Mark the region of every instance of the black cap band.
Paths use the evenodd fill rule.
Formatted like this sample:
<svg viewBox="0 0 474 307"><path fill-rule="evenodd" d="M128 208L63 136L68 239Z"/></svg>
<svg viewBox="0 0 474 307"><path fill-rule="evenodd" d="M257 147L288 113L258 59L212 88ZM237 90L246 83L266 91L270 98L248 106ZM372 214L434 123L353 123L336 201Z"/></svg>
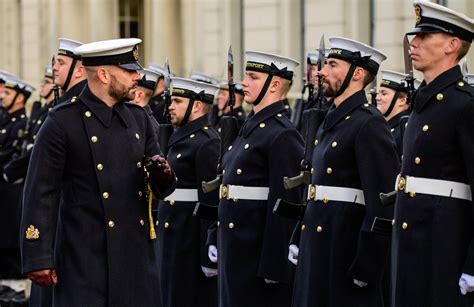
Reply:
<svg viewBox="0 0 474 307"><path fill-rule="evenodd" d="M333 58L340 59L365 69L374 75L378 75L377 74L379 68L379 64L370 58L370 56L361 56L361 53L359 51L353 52L348 50L342 49L338 49L334 48L329 51L328 58Z"/></svg>
<svg viewBox="0 0 474 307"><path fill-rule="evenodd" d="M293 72L287 70L287 67L280 69L273 64L269 65L264 64L255 62L247 61L246 68L247 71L253 71L260 72L273 75L278 76L291 81L293 78Z"/></svg>
<svg viewBox="0 0 474 307"><path fill-rule="evenodd" d="M204 102L204 103L213 104L214 99L214 95L208 94L207 94L203 91L199 92L201 93L196 93L187 89L173 88L172 91L171 95L174 96L178 96Z"/></svg>
<svg viewBox="0 0 474 307"><path fill-rule="evenodd" d="M79 55L74 54L72 51L67 50L63 49L59 49L58 51L58 55L62 55L70 57L74 59L81 60L81 56Z"/></svg>
<svg viewBox="0 0 474 307"><path fill-rule="evenodd" d="M393 89L393 90L407 93L408 92L408 88L405 84L403 81L403 83L399 83L388 80L383 79L380 85L381 87L385 87Z"/></svg>
<svg viewBox="0 0 474 307"><path fill-rule="evenodd" d="M473 32L470 31L456 25L450 23L443 20L428 17L424 16L421 16L420 22L416 25L414 30L406 34L415 34L421 32L442 32L459 38L470 43L472 42L473 38Z"/></svg>
<svg viewBox="0 0 474 307"><path fill-rule="evenodd" d="M140 86L154 91L156 86L156 82L150 80L146 80L144 76L143 78L138 81L138 86Z"/></svg>

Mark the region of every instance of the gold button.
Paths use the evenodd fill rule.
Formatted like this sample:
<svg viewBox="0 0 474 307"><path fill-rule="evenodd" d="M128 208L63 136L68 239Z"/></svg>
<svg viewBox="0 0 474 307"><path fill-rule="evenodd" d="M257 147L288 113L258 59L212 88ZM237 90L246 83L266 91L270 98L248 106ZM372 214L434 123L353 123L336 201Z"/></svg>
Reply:
<svg viewBox="0 0 474 307"><path fill-rule="evenodd" d="M345 120L347 120L351 118L351 116L349 115L347 116L346 116Z"/></svg>
<svg viewBox="0 0 474 307"><path fill-rule="evenodd" d="M15 118L12 118L11 121L14 122L18 119Z"/></svg>
<svg viewBox="0 0 474 307"><path fill-rule="evenodd" d="M182 155L181 154L177 154L176 158L179 159Z"/></svg>
<svg viewBox="0 0 474 307"><path fill-rule="evenodd" d="M219 129L218 127L218 131L220 134L222 129L220 127Z"/></svg>
<svg viewBox="0 0 474 307"><path fill-rule="evenodd" d="M103 170L103 165L101 164L97 164L97 168L99 171Z"/></svg>
<svg viewBox="0 0 474 307"><path fill-rule="evenodd" d="M301 225L301 230L302 232L305 228L305 225L303 225L305 224Z"/></svg>
<svg viewBox="0 0 474 307"><path fill-rule="evenodd" d="M282 117L282 114L278 113L277 115L278 117Z"/></svg>
<svg viewBox="0 0 474 307"><path fill-rule="evenodd" d="M237 169L236 173L239 175L243 174L242 173L242 170L241 169Z"/></svg>
<svg viewBox="0 0 474 307"><path fill-rule="evenodd" d="M418 157L416 157L415 160L415 164L420 164L421 163L421 159Z"/></svg>
<svg viewBox="0 0 474 307"><path fill-rule="evenodd" d="M332 172L332 168L328 167L326 171L328 173L326 174L331 174Z"/></svg>
<svg viewBox="0 0 474 307"><path fill-rule="evenodd" d="M318 146L319 141L316 139L314 142L315 147L317 144Z"/></svg>
<svg viewBox="0 0 474 307"><path fill-rule="evenodd" d="M71 98L71 102L75 102L77 98L76 96L75 96Z"/></svg>
<svg viewBox="0 0 474 307"><path fill-rule="evenodd" d="M366 103L362 106L367 107L369 107L369 105L370 104Z"/></svg>
<svg viewBox="0 0 474 307"><path fill-rule="evenodd" d="M166 223L165 221L164 228L166 228L166 229L170 227L170 225L167 221Z"/></svg>
<svg viewBox="0 0 474 307"><path fill-rule="evenodd" d="M175 200L170 200L169 203L171 206L175 204Z"/></svg>
<svg viewBox="0 0 474 307"><path fill-rule="evenodd" d="M395 225L395 219L392 219L392 224L391 222L392 226Z"/></svg>
<svg viewBox="0 0 474 307"><path fill-rule="evenodd" d="M322 227L321 226L317 226L316 230L318 233L322 232Z"/></svg>
<svg viewBox="0 0 474 307"><path fill-rule="evenodd" d="M143 227L144 225L145 224L143 219L142 220L141 218L140 223Z"/></svg>
<svg viewBox="0 0 474 307"><path fill-rule="evenodd" d="M457 84L462 87L464 86L464 82L462 81L461 81Z"/></svg>
<svg viewBox="0 0 474 307"><path fill-rule="evenodd" d="M157 220L155 223L156 227L157 226L159 225L159 221Z"/></svg>
<svg viewBox="0 0 474 307"><path fill-rule="evenodd" d="M26 115L22 114L21 113L20 118L24 119L22 118L25 118L25 116Z"/></svg>
<svg viewBox="0 0 474 307"><path fill-rule="evenodd" d="M235 197L231 200L235 203L239 202L238 201L238 198L235 198Z"/></svg>
<svg viewBox="0 0 474 307"><path fill-rule="evenodd" d="M112 228L116 225L115 224L114 221L109 221L108 224L109 227Z"/></svg>
<svg viewBox="0 0 474 307"><path fill-rule="evenodd" d="M408 225L405 221L402 225L403 230L404 229L407 229L408 227Z"/></svg>
<svg viewBox="0 0 474 307"><path fill-rule="evenodd" d="M219 228L220 224L220 221L217 221L217 225Z"/></svg>
<svg viewBox="0 0 474 307"><path fill-rule="evenodd" d="M92 136L91 139L92 142L95 143L99 140L98 139L97 136Z"/></svg>
<svg viewBox="0 0 474 307"><path fill-rule="evenodd" d="M232 149L232 145L231 144L228 148L228 150L231 150Z"/></svg>
<svg viewBox="0 0 474 307"><path fill-rule="evenodd" d="M443 100L444 96L442 93L438 93L436 97L437 100L439 101Z"/></svg>
<svg viewBox="0 0 474 307"><path fill-rule="evenodd" d="M108 199L109 197L109 193L108 192L104 192L102 195L104 199Z"/></svg>
<svg viewBox="0 0 474 307"><path fill-rule="evenodd" d="M39 125L43 122L40 120L39 120L37 121L37 125Z"/></svg>
<svg viewBox="0 0 474 307"><path fill-rule="evenodd" d="M92 115L90 111L86 111L85 114L85 116L89 118L89 117L93 116Z"/></svg>
<svg viewBox="0 0 474 307"><path fill-rule="evenodd" d="M329 202L329 199L326 197L323 198L323 203L326 204Z"/></svg>
<svg viewBox="0 0 474 307"><path fill-rule="evenodd" d="M202 129L206 130L210 129L206 126Z"/></svg>
<svg viewBox="0 0 474 307"><path fill-rule="evenodd" d="M138 167L136 168L141 168L142 165L141 162L137 162L136 166Z"/></svg>
<svg viewBox="0 0 474 307"><path fill-rule="evenodd" d="M262 128L264 128L266 126L265 123L260 123L259 127Z"/></svg>
<svg viewBox="0 0 474 307"><path fill-rule="evenodd" d="M233 229L235 225L233 224L235 223L230 222L232 223L228 223L230 224L228 225L230 229Z"/></svg>
<svg viewBox="0 0 474 307"><path fill-rule="evenodd" d="M144 196L143 195L143 192L142 191L138 191L139 198L140 197Z"/></svg>
<svg viewBox="0 0 474 307"><path fill-rule="evenodd" d="M136 132L135 136L138 141L140 139L140 135L137 133Z"/></svg>
<svg viewBox="0 0 474 307"><path fill-rule="evenodd" d="M310 170L311 174L314 174L314 168L311 168L311 172Z"/></svg>
<svg viewBox="0 0 474 307"><path fill-rule="evenodd" d="M244 147L244 149L248 149L249 148L249 144L246 144Z"/></svg>
<svg viewBox="0 0 474 307"><path fill-rule="evenodd" d="M195 134L191 134L190 137L190 138L194 138L195 136Z"/></svg>
<svg viewBox="0 0 474 307"><path fill-rule="evenodd" d="M392 128L389 130L393 133L395 130L396 129Z"/></svg>
<svg viewBox="0 0 474 307"><path fill-rule="evenodd" d="M429 130L429 125L425 125L422 127L422 131L425 132Z"/></svg>
<svg viewBox="0 0 474 307"><path fill-rule="evenodd" d="M309 197L310 199L314 199L314 198L316 195L316 186L311 184L309 187Z"/></svg>
<svg viewBox="0 0 474 307"><path fill-rule="evenodd" d="M409 193L410 197L414 198L416 196L416 192L411 192Z"/></svg>
<svg viewBox="0 0 474 307"><path fill-rule="evenodd" d="M6 132L6 129L2 129L1 132L3 134L7 133Z"/></svg>
<svg viewBox="0 0 474 307"><path fill-rule="evenodd" d="M332 146L331 144L332 148L335 148L337 146L337 142L336 141L332 142Z"/></svg>

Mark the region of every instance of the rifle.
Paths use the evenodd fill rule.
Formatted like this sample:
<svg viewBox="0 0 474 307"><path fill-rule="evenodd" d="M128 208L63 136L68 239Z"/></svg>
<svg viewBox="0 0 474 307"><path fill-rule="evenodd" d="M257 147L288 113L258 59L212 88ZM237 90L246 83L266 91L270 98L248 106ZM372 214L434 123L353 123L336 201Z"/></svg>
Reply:
<svg viewBox="0 0 474 307"><path fill-rule="evenodd" d="M53 87L54 99L52 103L52 107L56 106L59 100L59 87L55 82L54 71L52 75ZM53 55L51 62L52 66L50 67L54 67L56 60L55 56Z"/></svg>
<svg viewBox="0 0 474 307"><path fill-rule="evenodd" d="M164 76L165 88L163 94L165 98L165 103L164 116L166 120L166 124L161 124L158 129L158 141L161 151L166 158L168 151L168 145L170 137L174 130L171 121L169 110L171 103L171 95L170 82L171 75L168 58L165 63L165 69Z"/></svg>

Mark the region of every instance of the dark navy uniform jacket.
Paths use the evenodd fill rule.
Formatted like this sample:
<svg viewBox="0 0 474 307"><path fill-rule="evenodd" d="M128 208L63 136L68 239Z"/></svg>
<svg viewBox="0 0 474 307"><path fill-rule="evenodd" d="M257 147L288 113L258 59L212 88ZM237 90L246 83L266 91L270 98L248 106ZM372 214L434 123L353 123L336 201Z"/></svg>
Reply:
<svg viewBox="0 0 474 307"><path fill-rule="evenodd" d="M283 177L296 176L299 172L299 165L303 156L303 142L301 136L287 117L281 113L285 110L283 103L279 101L266 107L256 114L250 114L240 131L238 136L223 157L224 175L222 181L224 185L232 185L269 188L268 200L220 199L218 211L219 225L217 229L217 239L219 282L219 307L246 306L289 306L291 298L292 268L287 259L288 244L295 222L271 213L278 197L297 204L301 202L301 191L297 189L286 191L283 185ZM264 279L280 282L277 284L266 284Z"/></svg>
<svg viewBox="0 0 474 307"><path fill-rule="evenodd" d="M166 201L161 201L158 208L157 247L164 306L170 307L203 306L217 306L217 279L204 277L201 267L213 268L217 266L209 261L206 247L207 231L211 223L193 216L196 202L176 201L172 198ZM177 189L196 189L199 202L210 205L216 205L218 201L218 190L205 194L202 190L202 182L215 179L219 153L220 140L218 134L213 128L209 127L208 116L205 115L177 129L172 135L169 142L168 160L177 177Z"/></svg>
<svg viewBox="0 0 474 307"><path fill-rule="evenodd" d="M400 157L402 156L402 152L403 148L401 131L400 120L402 117L410 114L409 111L404 111L399 113L390 119L388 122L389 127L397 146L397 151Z"/></svg>
<svg viewBox="0 0 474 307"><path fill-rule="evenodd" d="M111 108L99 99L86 87L75 103L66 103L50 112L36 139L26 180L21 229L22 265L24 273L49 268L56 268L59 281L53 291L53 303L58 306L155 306L161 303L155 287L159 287L154 242L150 238L149 208L145 195L143 159L158 153L157 143L148 116L141 107L121 101ZM173 187L165 187L151 178L150 183L159 197L172 193Z"/></svg>
<svg viewBox="0 0 474 307"><path fill-rule="evenodd" d="M59 105L70 101L75 97L79 96L85 87L87 83L87 80L82 80L76 84L67 91L62 93L62 94L59 98L56 104Z"/></svg>
<svg viewBox="0 0 474 307"><path fill-rule="evenodd" d="M417 193L412 195L400 191L397 195L395 210L394 240L392 259L397 259L393 266L393 307L408 306L472 306L474 302L474 294L461 295L458 283L462 273L474 275L474 231L473 202L461 199ZM467 184L474 192L474 89L464 81L458 65L442 73L427 86L423 81L414 98L414 107L405 132L401 175L451 181Z"/></svg>
<svg viewBox="0 0 474 307"><path fill-rule="evenodd" d="M377 109L367 102L365 92L361 90L353 94L337 107L331 106L313 141L315 145L312 160L312 184L326 186L351 188L363 191L365 205L354 202L333 201L329 198L322 200L309 200L301 227L301 238L299 244L299 256L296 272L292 306L299 307L382 306L381 277L386 262L390 236L371 231L375 217L387 219L389 227L393 215L392 208L382 208L378 193L393 191L393 183L399 168L399 164L394 142L386 121ZM360 288L352 282L354 278L368 283L368 287Z"/></svg>
<svg viewBox="0 0 474 307"><path fill-rule="evenodd" d="M0 230L2 234L2 238L0 241L0 248L19 248L18 239L19 225L21 210L20 204L21 190L22 186L18 184L11 184L5 181L2 171L0 181ZM4 121L0 128L0 170L10 161L12 157L19 149L20 144L18 135L20 130L24 130L26 125L27 119L25 109L22 108L12 113L7 113Z"/></svg>

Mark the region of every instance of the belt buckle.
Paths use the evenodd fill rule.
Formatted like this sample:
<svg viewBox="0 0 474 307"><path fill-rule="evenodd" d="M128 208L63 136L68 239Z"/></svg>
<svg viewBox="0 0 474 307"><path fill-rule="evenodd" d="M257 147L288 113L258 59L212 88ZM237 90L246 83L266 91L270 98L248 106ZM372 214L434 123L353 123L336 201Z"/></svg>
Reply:
<svg viewBox="0 0 474 307"><path fill-rule="evenodd" d="M315 200L316 196L316 185L314 185L310 184L308 187L308 193L307 200L313 200L311 199Z"/></svg>
<svg viewBox="0 0 474 307"><path fill-rule="evenodd" d="M405 177L404 177L400 175L399 175L397 179L397 191L404 191L406 187L406 181Z"/></svg>
<svg viewBox="0 0 474 307"><path fill-rule="evenodd" d="M220 190L220 196L221 200L223 198L228 199L228 185L221 185Z"/></svg>

